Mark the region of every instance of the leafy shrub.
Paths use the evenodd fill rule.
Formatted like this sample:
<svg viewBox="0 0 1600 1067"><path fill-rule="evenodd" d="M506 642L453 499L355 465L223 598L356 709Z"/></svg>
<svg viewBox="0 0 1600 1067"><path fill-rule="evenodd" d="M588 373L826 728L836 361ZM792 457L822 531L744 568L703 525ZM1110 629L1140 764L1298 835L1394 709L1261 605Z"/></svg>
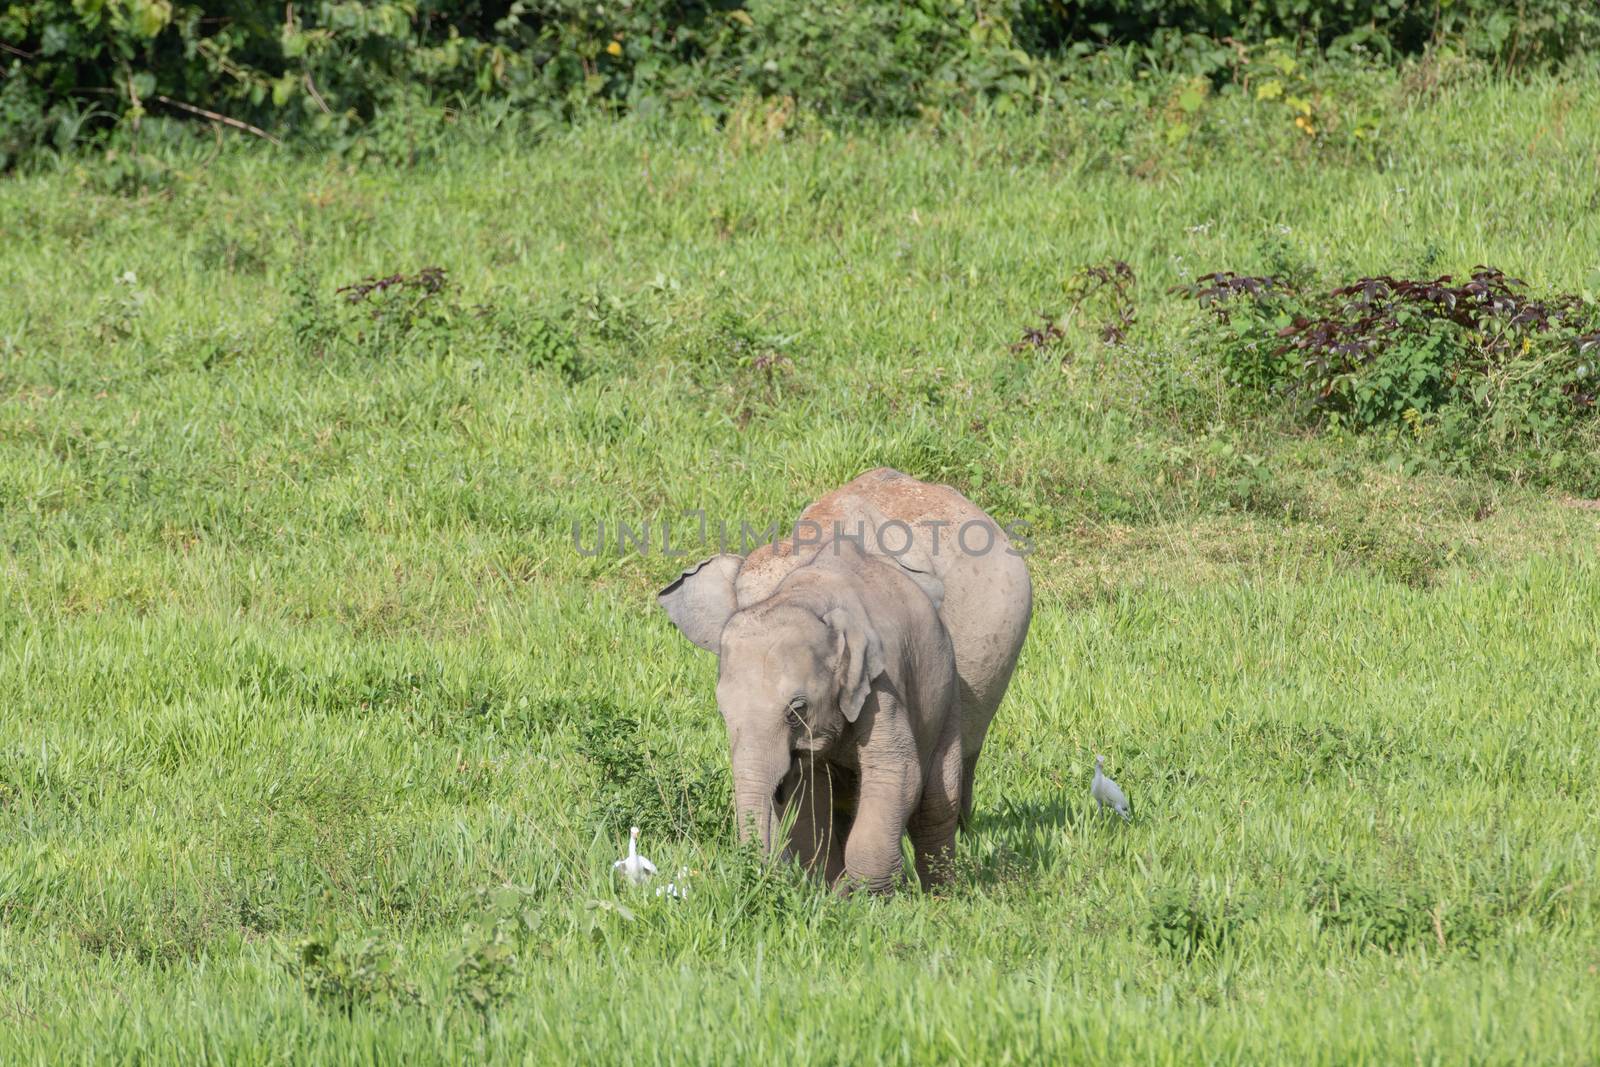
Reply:
<svg viewBox="0 0 1600 1067"><path fill-rule="evenodd" d="M524 363L531 369L553 370L572 382L584 376L570 323L580 315L577 306L565 306L548 313L534 308L516 294L506 294L506 300L464 306L444 268L426 266L413 273L400 272L364 279L335 288L330 299L319 282L303 273L293 274L288 285L290 305L284 318L297 347L308 357L325 358L345 355L372 358L398 358L415 351L463 351L480 357L497 354Z"/></svg>
<svg viewBox="0 0 1600 1067"><path fill-rule="evenodd" d="M491 891L479 891L478 914L461 926L461 944L451 954L452 976L443 1001L429 1004L404 969L395 947L371 937L354 942L332 929L296 940L282 960L312 1000L349 1017L359 1009L386 1011L413 1006L425 1006L436 1010L447 1005L466 1009L485 1019L507 997L518 972L520 954L538 946L535 939L541 925L541 915L529 906L528 891L505 885Z"/></svg>
<svg viewBox="0 0 1600 1067"><path fill-rule="evenodd" d="M305 937L296 942L287 965L311 998L350 1017L358 1007L386 1010L418 1003L421 997L416 987L401 975L393 949L373 938L354 943L342 940L337 932L330 931L321 935Z"/></svg>
<svg viewBox="0 0 1600 1067"><path fill-rule="evenodd" d="M140 319L150 294L140 287L137 277L132 271L126 271L115 280L117 289L114 295L101 298L89 328L98 341L109 345L134 338L138 332Z"/></svg>
<svg viewBox="0 0 1600 1067"><path fill-rule="evenodd" d="M594 816L596 827L612 835L624 835L632 824L651 834L675 834L705 838L725 837L732 822L732 797L726 773L719 766L701 765L686 773L687 760L679 754L661 754L661 746L646 734L636 714L604 697L589 701L578 727L578 750L596 777ZM661 768L674 767L670 775Z"/></svg>
<svg viewBox="0 0 1600 1067"><path fill-rule="evenodd" d="M1243 926L1253 915L1253 907L1227 893L1201 892L1186 892L1175 887L1168 887L1157 894L1152 902L1146 929L1152 943L1182 958L1191 959L1204 955L1212 955L1238 936Z"/></svg>
<svg viewBox="0 0 1600 1067"><path fill-rule="evenodd" d="M757 925L786 922L803 917L815 921L822 917L817 914L818 883L810 878L797 862L775 863L754 838L737 845L724 859L735 878L732 899L737 925Z"/></svg>
<svg viewBox="0 0 1600 1067"><path fill-rule="evenodd" d="M1213 39L1260 40L1272 36L1304 39L1323 47L1350 40L1362 41L1392 52L1415 53L1439 37L1461 41L1468 49L1513 64L1563 57L1594 40L1600 31L1600 11L1563 0L1530 0L1513 6L1491 0L1462 0L1441 4L1405 4L1387 0L1252 0L1083 0L1069 5L1043 0L1032 0L1025 23L1050 33L1044 43L1083 38L1147 41L1170 50L1185 35L1201 35Z"/></svg>
<svg viewBox="0 0 1600 1067"><path fill-rule="evenodd" d="M1100 340L1107 344L1119 344L1125 341L1127 332L1132 327L1136 317L1136 308L1133 295L1136 277L1131 267L1125 262L1119 260L1080 268L1062 285L1074 314L1082 312L1085 316L1101 320L1096 330Z"/></svg>
<svg viewBox="0 0 1600 1067"><path fill-rule="evenodd" d="M483 914L462 926L463 943L454 955L451 996L457 1003L485 1017L507 996L516 974L519 950L528 944L540 925L539 915L527 906L526 891L507 886L485 894Z"/></svg>
<svg viewBox="0 0 1600 1067"><path fill-rule="evenodd" d="M368 278L335 289L347 305L360 305L367 313L366 332L358 333L358 340L376 342L371 347L383 350L398 346L418 330L448 328L453 317L449 303L435 299L446 290L447 282L444 270L437 267L423 267L413 275L397 273L381 278Z"/></svg>
<svg viewBox="0 0 1600 1067"><path fill-rule="evenodd" d="M1040 326L1024 328L1019 340L1009 345L1008 350L1016 355L1033 350L1047 350L1053 348L1065 340L1065 333L1057 322L1048 314L1042 312Z"/></svg>
<svg viewBox="0 0 1600 1067"><path fill-rule="evenodd" d="M1572 294L1530 295L1525 283L1493 267L1480 266L1463 282L1449 276L1419 280L1378 275L1328 289L1277 277L1214 272L1176 290L1212 311L1207 342L1218 354L1229 381L1246 395L1283 398L1297 415L1332 428L1361 432L1385 430L1436 444L1446 454L1464 460L1508 450L1533 450L1553 477L1583 482L1600 472L1565 459L1560 444L1596 430L1600 391L1600 308Z"/></svg>
<svg viewBox="0 0 1600 1067"><path fill-rule="evenodd" d="M1365 76L1377 59L1372 51L1359 48L1334 50L1337 62L1311 64L1288 42L1270 37L1260 47L1240 50L1229 60L1228 73L1238 88L1271 113L1276 112L1280 121L1295 131L1295 140L1302 144L1343 149L1369 159L1379 146L1382 123L1388 103L1373 89L1382 82Z"/></svg>
<svg viewBox="0 0 1600 1067"><path fill-rule="evenodd" d="M1308 907L1323 928L1341 931L1358 943L1393 952L1404 948L1430 934L1432 926L1428 904L1418 900L1406 886L1373 884L1338 869L1331 869L1313 881L1307 896Z"/></svg>
<svg viewBox="0 0 1600 1067"><path fill-rule="evenodd" d="M8 42L5 86L0 91L0 170L38 146L63 147L119 118L136 125L148 114L204 117L265 136L289 130L363 154L406 163L425 151L429 127L445 120L464 102L503 101L506 105L559 117L593 107L647 111L684 106L722 118L743 96L793 96L818 113L843 116L912 114L940 91L982 92L1027 89L1012 74L1028 58L1011 48L1005 4L927 0L905 5L751 0L747 8L687 0L598 5L578 0L448 3L438 0L331 1L289 6L246 0L203 5L172 0L28 0L0 9L0 39Z"/></svg>
<svg viewBox="0 0 1600 1067"><path fill-rule="evenodd" d="M1551 914L1526 912L1527 900L1486 887L1476 887L1456 902L1447 903L1440 891L1410 883L1405 877L1385 879L1356 873L1335 863L1313 879L1307 893L1306 904L1319 929L1338 932L1358 945L1393 953L1423 945L1431 951L1453 951L1476 957L1497 931L1522 914L1541 926L1555 919Z"/></svg>
<svg viewBox="0 0 1600 1067"><path fill-rule="evenodd" d="M1268 65L1255 80L1265 99L1281 101L1308 134L1319 134L1343 114L1307 85L1287 46L1254 54L1226 41L1294 40L1299 47L1365 50L1388 58L1444 39L1509 68L1569 59L1600 42L1600 9L1563 0L1526 0L1511 10L1494 0L1465 0L1425 8L1382 0L1198 0L1174 5L1155 0L920 0L896 2L657 0L602 5L582 0L335 0L285 5L257 0L17 0L0 9L0 170L42 148L63 149L122 122L135 130L146 116L201 118L266 137L291 131L310 142L402 164L427 153L434 132L464 108L488 104L560 119L584 110L685 110L722 120L751 97L794 100L805 110L836 118L913 116L985 103L1004 111L1050 98L1087 53L1106 44L1132 42L1149 65L1216 81L1239 80L1248 65ZM1175 93L1171 136L1185 137L1206 94L1195 84Z"/></svg>

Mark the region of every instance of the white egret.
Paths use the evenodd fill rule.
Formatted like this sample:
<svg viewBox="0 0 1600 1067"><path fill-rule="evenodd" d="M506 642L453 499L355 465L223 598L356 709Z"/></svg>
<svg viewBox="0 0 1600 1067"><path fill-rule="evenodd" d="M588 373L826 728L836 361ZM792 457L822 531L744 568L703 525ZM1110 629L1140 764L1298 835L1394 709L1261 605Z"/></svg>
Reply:
<svg viewBox="0 0 1600 1067"><path fill-rule="evenodd" d="M1091 795L1102 811L1108 806L1125 820L1130 820L1132 812L1131 805L1123 791L1116 782L1103 774L1104 755L1096 755L1095 772L1091 787Z"/></svg>
<svg viewBox="0 0 1600 1067"><path fill-rule="evenodd" d="M613 871L620 871L631 884L640 885L656 873L656 868L651 861L638 854L637 844L640 831L636 825L630 828L630 834L628 856L613 863Z"/></svg>

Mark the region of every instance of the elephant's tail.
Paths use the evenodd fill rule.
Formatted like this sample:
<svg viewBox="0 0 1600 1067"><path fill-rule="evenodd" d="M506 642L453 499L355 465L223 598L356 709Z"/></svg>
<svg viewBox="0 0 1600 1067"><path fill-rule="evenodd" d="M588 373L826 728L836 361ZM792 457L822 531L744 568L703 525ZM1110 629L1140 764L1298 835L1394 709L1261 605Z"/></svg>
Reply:
<svg viewBox="0 0 1600 1067"><path fill-rule="evenodd" d="M978 755L974 754L963 759L960 803L957 824L958 831L965 833L971 832L975 770Z"/></svg>

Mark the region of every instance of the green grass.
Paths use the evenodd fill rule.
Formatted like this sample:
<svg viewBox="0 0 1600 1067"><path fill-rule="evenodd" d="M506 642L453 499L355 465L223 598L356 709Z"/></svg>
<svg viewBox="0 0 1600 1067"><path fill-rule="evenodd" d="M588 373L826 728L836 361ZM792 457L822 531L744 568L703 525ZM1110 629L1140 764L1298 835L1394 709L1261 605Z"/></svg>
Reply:
<svg viewBox="0 0 1600 1067"><path fill-rule="evenodd" d="M1401 441L1312 437L1229 394L1168 286L1205 270L1265 268L1286 257L1331 270L1455 269L1486 261L1563 290L1590 285L1600 241L1592 82L1470 85L1394 109L1375 159L1303 150L1267 111L1220 114L1213 142L1095 141L1093 116L745 144L707 132L599 124L524 145L511 133L471 136L413 170L360 170L251 150L169 157L155 186L113 195L92 161L0 184L0 885L0 1061L279 1062L1012 1062L1593 1063L1600 1003L1598 514L1527 486L1537 472L1447 473ZM838 901L734 848L712 660L673 632L651 595L682 564L658 553L581 557L571 524L660 522L690 508L762 526L879 463L957 485L1001 519L1033 523L1037 615L980 776L976 820L947 893ZM1127 347L1106 348L1084 322L1052 350L1007 351L1079 266L1114 257L1138 271L1139 320ZM335 286L436 263L451 286L410 315L342 303ZM622 890L609 876L632 820L660 869L695 869L685 902ZM1133 824L1093 819L1086 792L1095 751L1135 798Z"/></svg>

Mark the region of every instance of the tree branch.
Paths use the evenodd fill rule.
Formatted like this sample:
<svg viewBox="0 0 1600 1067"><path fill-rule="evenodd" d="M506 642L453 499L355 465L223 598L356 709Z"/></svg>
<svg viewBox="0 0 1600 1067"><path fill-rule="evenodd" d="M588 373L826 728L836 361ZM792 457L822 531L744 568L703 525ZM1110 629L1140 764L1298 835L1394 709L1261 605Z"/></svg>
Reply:
<svg viewBox="0 0 1600 1067"><path fill-rule="evenodd" d="M264 139L276 146L282 147L282 141L266 131L256 126L227 116L214 111L158 94L155 99L162 103L255 135Z"/></svg>

